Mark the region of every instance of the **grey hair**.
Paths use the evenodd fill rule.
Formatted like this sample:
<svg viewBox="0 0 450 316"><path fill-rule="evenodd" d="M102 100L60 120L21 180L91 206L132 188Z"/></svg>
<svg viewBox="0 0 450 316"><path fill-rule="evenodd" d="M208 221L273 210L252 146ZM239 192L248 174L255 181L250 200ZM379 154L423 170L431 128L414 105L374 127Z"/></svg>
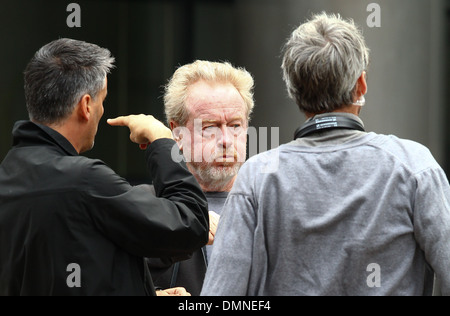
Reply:
<svg viewBox="0 0 450 316"><path fill-rule="evenodd" d="M215 62L198 60L192 63L182 66L177 69L165 87L164 104L166 117L168 122L173 121L182 126L186 124L189 114L186 108L185 103L187 96L189 86L200 80L229 83L233 84L243 98L247 108L247 120L249 120L254 106L253 92L254 82L252 75L243 68L239 68L233 67L229 62Z"/></svg>
<svg viewBox="0 0 450 316"><path fill-rule="evenodd" d="M105 79L113 67L114 59L109 50L90 43L66 38L61 38L45 45L37 51L28 64L24 72L24 84L26 103L30 119L36 122L44 124L52 124L60 122L69 116L84 94L89 94L94 100L105 85Z"/></svg>
<svg viewBox="0 0 450 316"><path fill-rule="evenodd" d="M296 102L301 111L309 113L327 113L354 102L356 83L362 72L367 70L369 62L369 50L365 43L362 33L355 24L353 20L344 20L338 15L322 13L312 17L312 19L301 25L293 32L283 48L283 60L282 64L283 76L289 96Z"/></svg>

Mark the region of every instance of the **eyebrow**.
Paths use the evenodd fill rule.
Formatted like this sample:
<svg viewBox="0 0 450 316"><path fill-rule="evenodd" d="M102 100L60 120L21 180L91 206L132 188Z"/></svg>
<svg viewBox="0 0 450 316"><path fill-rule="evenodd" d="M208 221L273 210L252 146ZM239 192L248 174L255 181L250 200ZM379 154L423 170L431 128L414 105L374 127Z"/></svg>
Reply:
<svg viewBox="0 0 450 316"><path fill-rule="evenodd" d="M208 119L202 119L202 123L215 123L219 121L220 120ZM234 117L229 120L229 122L237 121L242 120L244 121L245 119L244 117L238 116L236 117Z"/></svg>

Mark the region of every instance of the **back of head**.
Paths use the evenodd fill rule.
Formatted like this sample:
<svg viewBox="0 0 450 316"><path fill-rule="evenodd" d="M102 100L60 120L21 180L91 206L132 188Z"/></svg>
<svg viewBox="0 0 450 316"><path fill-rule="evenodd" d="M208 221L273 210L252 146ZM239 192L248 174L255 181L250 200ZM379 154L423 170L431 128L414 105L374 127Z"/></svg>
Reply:
<svg viewBox="0 0 450 316"><path fill-rule="evenodd" d="M88 94L94 99L104 87L106 76L113 67L114 59L109 51L96 45L72 39L62 38L47 44L37 51L27 66L24 73L24 85L27 108L31 120L43 124L51 124L58 123L66 118L71 112L84 94Z"/></svg>
<svg viewBox="0 0 450 316"><path fill-rule="evenodd" d="M297 28L291 35L283 49L284 56L282 65L283 75L289 96L296 102L301 111L314 114L331 112L344 106L352 104L357 81L363 71L367 70L369 59L369 52L362 34L352 20L344 20L339 16L323 13L314 16L308 21Z"/></svg>
<svg viewBox="0 0 450 316"><path fill-rule="evenodd" d="M165 88L164 100L166 117L168 122L173 121L183 126L187 121L189 113L185 106L189 86L200 80L223 83L231 83L238 91L241 95L247 107L247 118L249 119L254 106L253 93L254 82L253 78L249 72L242 68L236 68L227 62L215 62L198 60L192 63L182 66L177 69L168 83Z"/></svg>

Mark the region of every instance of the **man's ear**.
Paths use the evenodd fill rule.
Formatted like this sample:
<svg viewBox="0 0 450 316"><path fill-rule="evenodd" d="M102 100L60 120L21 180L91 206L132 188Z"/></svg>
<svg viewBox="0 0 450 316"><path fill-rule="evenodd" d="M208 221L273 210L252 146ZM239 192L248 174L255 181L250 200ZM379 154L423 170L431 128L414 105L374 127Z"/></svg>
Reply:
<svg viewBox="0 0 450 316"><path fill-rule="evenodd" d="M80 119L81 120L85 121L89 121L91 114L91 104L90 104L92 100L91 96L88 94L84 94L86 95L83 95L79 102L77 106L78 110L78 115Z"/></svg>
<svg viewBox="0 0 450 316"><path fill-rule="evenodd" d="M174 139L175 140L177 141L181 139L180 131L179 126L180 125L173 121L170 121L169 124L172 131L172 132Z"/></svg>
<svg viewBox="0 0 450 316"><path fill-rule="evenodd" d="M174 139L177 143L181 151L183 150L182 141L181 142L182 137L181 128L179 124L173 121L170 121L169 123Z"/></svg>
<svg viewBox="0 0 450 316"><path fill-rule="evenodd" d="M366 71L363 71L360 77L358 78L357 83L357 88L356 93L357 99L358 99L367 94L367 90L368 90L367 86L366 75Z"/></svg>

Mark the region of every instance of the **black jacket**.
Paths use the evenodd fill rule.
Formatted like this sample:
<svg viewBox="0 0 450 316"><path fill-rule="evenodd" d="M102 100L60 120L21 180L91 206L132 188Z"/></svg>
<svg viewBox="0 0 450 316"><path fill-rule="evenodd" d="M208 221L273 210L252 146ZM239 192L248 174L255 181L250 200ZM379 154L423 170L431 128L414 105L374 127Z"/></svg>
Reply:
<svg viewBox="0 0 450 316"><path fill-rule="evenodd" d="M183 163L176 163L171 157L171 150L175 142L167 139L160 139L151 144L144 154L156 193L156 197L139 187L134 187L115 173L101 161L79 156L71 144L61 135L48 127L26 121L16 122L13 131L13 147L0 165L0 295L155 295L154 289L144 257L165 257L177 260L187 257L207 243L209 227L207 201L197 182Z"/></svg>
<svg viewBox="0 0 450 316"><path fill-rule="evenodd" d="M208 265L208 259L211 255L212 249L213 246L205 246L193 253L192 257L186 260L175 263L162 259L147 259L148 264L155 287L162 289L177 287L184 287L193 296L200 296ZM223 191L221 192L204 192L207 198L209 210L221 215L223 207L229 192ZM148 186L150 192L152 191L152 187Z"/></svg>
<svg viewBox="0 0 450 316"><path fill-rule="evenodd" d="M207 268L207 261L206 254L202 248L193 253L192 257L187 260L174 263L170 261L153 258L154 259L148 258L147 260L153 281L156 287L160 289L179 287L184 287L193 296L198 296L200 295Z"/></svg>

